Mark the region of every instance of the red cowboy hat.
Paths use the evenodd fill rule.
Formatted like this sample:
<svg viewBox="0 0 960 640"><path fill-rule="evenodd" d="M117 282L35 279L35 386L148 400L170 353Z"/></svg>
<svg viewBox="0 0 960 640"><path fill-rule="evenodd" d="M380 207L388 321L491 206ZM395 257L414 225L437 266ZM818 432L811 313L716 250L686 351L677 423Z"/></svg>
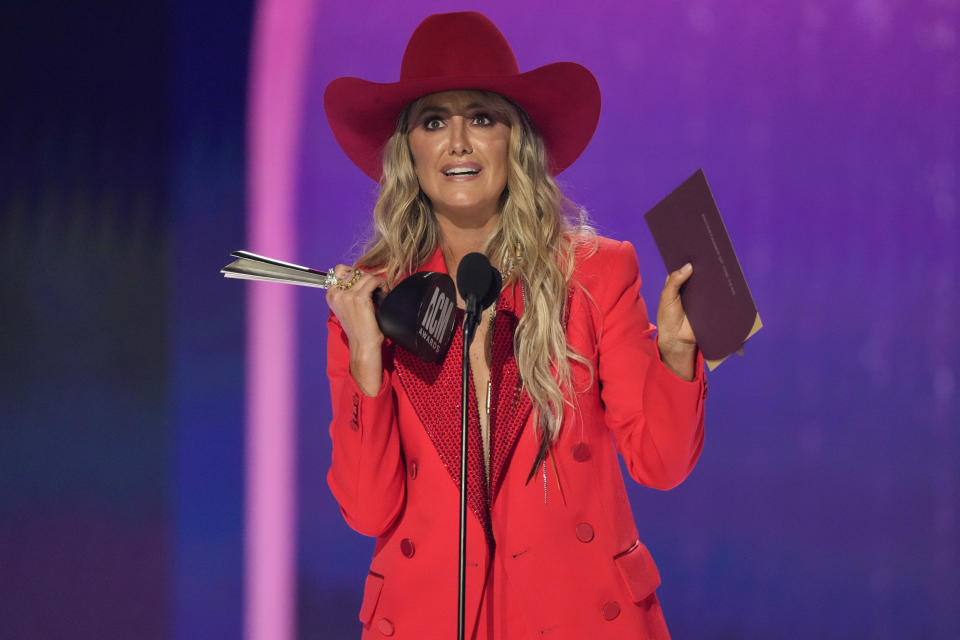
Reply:
<svg viewBox="0 0 960 640"><path fill-rule="evenodd" d="M325 90L324 105L329 124L338 142L351 160L372 179L379 180L382 170L382 153L385 143L394 132L398 115L403 107L419 97L437 92L461 89L486 90L501 94L523 107L545 142L550 170L555 175L570 166L586 147L596 128L600 110L600 91L594 76L583 66L570 62L557 62L521 74L511 47L497 27L485 16L475 11L431 15L421 22L409 40L402 60L400 80L394 83L377 83L351 77L336 78Z"/></svg>

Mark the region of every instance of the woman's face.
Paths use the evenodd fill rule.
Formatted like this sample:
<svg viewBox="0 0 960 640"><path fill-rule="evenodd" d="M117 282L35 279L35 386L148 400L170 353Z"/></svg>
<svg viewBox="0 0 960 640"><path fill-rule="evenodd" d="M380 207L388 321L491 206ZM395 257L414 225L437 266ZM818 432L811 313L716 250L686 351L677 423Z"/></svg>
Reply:
<svg viewBox="0 0 960 640"><path fill-rule="evenodd" d="M482 224L498 213L499 199L506 186L510 129L508 124L497 119L488 99L482 93L467 91L448 91L427 96L420 107L411 114L409 144L421 189L429 198L436 214L466 225Z"/></svg>

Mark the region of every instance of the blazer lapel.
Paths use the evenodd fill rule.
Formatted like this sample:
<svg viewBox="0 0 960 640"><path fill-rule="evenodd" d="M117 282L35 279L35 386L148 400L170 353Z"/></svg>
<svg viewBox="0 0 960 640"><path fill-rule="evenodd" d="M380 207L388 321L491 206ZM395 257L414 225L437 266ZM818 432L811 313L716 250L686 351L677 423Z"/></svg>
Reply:
<svg viewBox="0 0 960 640"><path fill-rule="evenodd" d="M522 288L519 282L503 291L499 299L492 340L491 355L491 404L490 411L491 449L489 502L494 502L501 486L514 450L531 411L532 404L528 395L523 392L521 379L514 352L513 341L523 308Z"/></svg>
<svg viewBox="0 0 960 640"><path fill-rule="evenodd" d="M531 410L531 402L523 390L513 351L513 339L522 309L522 288L518 283L505 289L499 298L492 339L490 431L490 486L485 477L477 400L472 377L468 389L468 428L467 443L468 505L482 526L491 551L495 545L490 518L490 505L498 492L514 449ZM463 353L462 312L458 311L457 327L451 344L442 361L426 364L404 349L395 349L395 369L406 393L432 443L455 486L460 489L461 415L461 373ZM421 269L446 273L446 266L439 248Z"/></svg>

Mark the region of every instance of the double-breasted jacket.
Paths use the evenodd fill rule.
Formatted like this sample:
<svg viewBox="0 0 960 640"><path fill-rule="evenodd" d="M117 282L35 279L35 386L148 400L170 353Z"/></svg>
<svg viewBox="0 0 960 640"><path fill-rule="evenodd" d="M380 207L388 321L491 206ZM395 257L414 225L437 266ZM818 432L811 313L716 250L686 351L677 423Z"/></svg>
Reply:
<svg viewBox="0 0 960 640"><path fill-rule="evenodd" d="M579 251L565 318L568 344L590 364L572 362L573 384L559 437L529 478L539 447L530 400L523 392L513 355L513 335L524 304L521 285L506 288L500 298L492 331L489 481L484 470L473 384L470 389L466 602L467 637L489 640L669 638L656 593L661 578L650 554L639 538L617 457L619 451L631 476L643 485L665 490L681 483L693 468L703 445L705 382L700 355L693 382L678 378L661 362L642 297L636 255L630 244L600 237ZM366 397L350 376L347 339L333 314L329 320L328 366L334 414L330 429L334 449L327 481L349 526L377 539L359 614L363 638L452 638L457 628L458 546L460 462L460 375L462 344L458 334L441 364L423 364L401 349L386 346L381 387L376 397ZM447 271L439 249L422 269Z"/></svg>

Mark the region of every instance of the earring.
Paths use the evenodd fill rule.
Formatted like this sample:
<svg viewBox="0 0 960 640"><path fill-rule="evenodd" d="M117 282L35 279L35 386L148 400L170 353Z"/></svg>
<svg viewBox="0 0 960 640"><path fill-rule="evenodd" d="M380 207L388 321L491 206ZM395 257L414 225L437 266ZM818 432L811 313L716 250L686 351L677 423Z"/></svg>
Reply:
<svg viewBox="0 0 960 640"><path fill-rule="evenodd" d="M501 274L504 281L506 281L512 274L517 265L522 261L522 245L518 240L514 245L514 255L510 257L510 258L506 272Z"/></svg>

